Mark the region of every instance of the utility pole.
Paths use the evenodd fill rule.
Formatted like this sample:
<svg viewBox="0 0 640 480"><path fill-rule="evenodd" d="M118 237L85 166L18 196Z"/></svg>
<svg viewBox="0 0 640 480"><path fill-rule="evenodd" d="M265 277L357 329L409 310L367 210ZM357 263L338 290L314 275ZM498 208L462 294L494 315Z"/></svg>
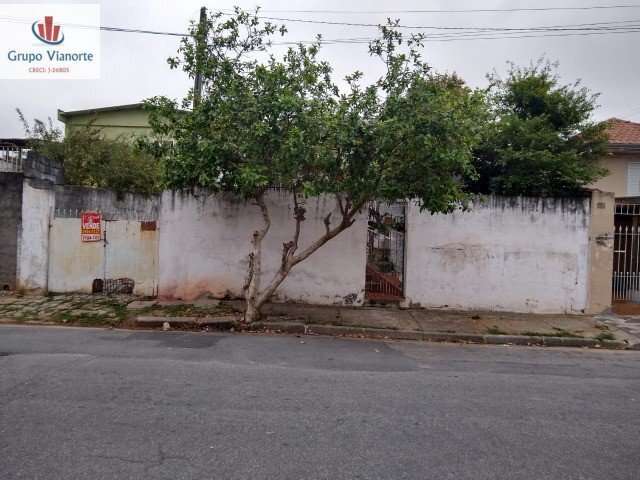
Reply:
<svg viewBox="0 0 640 480"><path fill-rule="evenodd" d="M198 31L196 39L196 73L194 83L194 88L193 107L195 108L200 103L202 91L202 63L206 54L207 30L207 20L206 7L202 6L200 10L200 14Z"/></svg>

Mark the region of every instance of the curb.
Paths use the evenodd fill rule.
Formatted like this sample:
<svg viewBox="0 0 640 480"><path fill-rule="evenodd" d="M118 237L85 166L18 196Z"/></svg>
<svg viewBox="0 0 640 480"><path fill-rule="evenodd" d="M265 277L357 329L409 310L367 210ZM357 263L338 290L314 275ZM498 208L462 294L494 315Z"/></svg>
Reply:
<svg viewBox="0 0 640 480"><path fill-rule="evenodd" d="M235 316L198 317L173 317L151 316L138 316L135 320L136 325L146 327L155 327L162 326L165 322L174 327L210 327L218 329L229 329L237 324L239 319Z"/></svg>
<svg viewBox="0 0 640 480"><path fill-rule="evenodd" d="M410 330L393 330L359 327L354 327L330 325L304 324L293 322L259 322L254 325L256 330L269 330L283 333L313 335L340 336L354 336L383 339L440 342L481 344L494 345L512 345L562 347L580 347L622 350L631 348L627 343L618 341L589 339L573 337L558 337L515 335L492 335L425 332Z"/></svg>

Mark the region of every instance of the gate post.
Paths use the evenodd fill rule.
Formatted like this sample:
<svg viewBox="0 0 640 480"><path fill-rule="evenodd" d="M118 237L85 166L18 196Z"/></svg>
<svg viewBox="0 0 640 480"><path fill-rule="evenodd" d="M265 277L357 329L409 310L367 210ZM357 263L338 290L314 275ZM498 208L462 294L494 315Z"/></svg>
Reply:
<svg viewBox="0 0 640 480"><path fill-rule="evenodd" d="M601 313L611 308L612 296L613 257L614 241L614 223L615 201L614 194L609 192L603 192L599 190L592 190L590 202L589 245L589 250L587 294L587 308L585 314L596 314Z"/></svg>

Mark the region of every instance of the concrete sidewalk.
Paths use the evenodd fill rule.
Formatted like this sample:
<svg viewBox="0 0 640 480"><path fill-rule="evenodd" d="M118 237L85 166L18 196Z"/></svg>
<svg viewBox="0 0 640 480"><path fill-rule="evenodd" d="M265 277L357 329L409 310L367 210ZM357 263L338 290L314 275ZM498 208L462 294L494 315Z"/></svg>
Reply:
<svg viewBox="0 0 640 480"><path fill-rule="evenodd" d="M577 346L608 346L614 348L629 348L640 344L640 337L636 337L621 329L615 324L596 316L582 315L547 315L498 312L359 307L355 308L301 305L293 304L270 304L265 307L266 319L260 326L276 330L312 333L338 334L372 336L443 341L466 341L480 343L505 343ZM241 303L233 302L233 307L240 311Z"/></svg>
<svg viewBox="0 0 640 480"><path fill-rule="evenodd" d="M500 312L472 312L468 311L357 307L317 306L298 304L267 304L264 309L265 319L258 325L252 325L249 329L315 334L362 336L384 338L482 343L501 343L576 346L598 346L612 348L640 348L640 320L613 315L590 316L586 315L543 315ZM46 297L20 296L2 293L0 297L0 323L49 323L70 325L154 328L168 323L170 328L201 329L228 329L237 324L244 306L242 300L222 301L214 299L202 299L194 302L142 300L129 296L110 296L83 294L54 295Z"/></svg>
<svg viewBox="0 0 640 480"><path fill-rule="evenodd" d="M285 303L272 303L264 306L264 321L249 326L248 330L304 334L319 334L417 340L501 344L621 348L640 348L640 336L636 336L605 318L587 315L547 315L504 312L464 311L437 309L411 309L368 307L320 306ZM193 303L152 301L133 302L126 308L140 311L136 323L140 327L198 328L207 327L212 328L229 323L229 314L234 315L238 321L244 309L244 302L240 300L221 301L213 300L217 308L225 310L224 316L206 315L202 309L200 316L176 316L176 310L194 313L193 307L205 299Z"/></svg>

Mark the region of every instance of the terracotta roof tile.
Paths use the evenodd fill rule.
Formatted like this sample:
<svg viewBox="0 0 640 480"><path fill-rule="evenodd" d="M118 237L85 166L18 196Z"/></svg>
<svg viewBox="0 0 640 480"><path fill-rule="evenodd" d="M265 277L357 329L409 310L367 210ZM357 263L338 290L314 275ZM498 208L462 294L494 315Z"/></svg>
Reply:
<svg viewBox="0 0 640 480"><path fill-rule="evenodd" d="M607 130L609 137L609 144L640 145L640 123L622 120L617 118L612 118L606 121L609 126Z"/></svg>

